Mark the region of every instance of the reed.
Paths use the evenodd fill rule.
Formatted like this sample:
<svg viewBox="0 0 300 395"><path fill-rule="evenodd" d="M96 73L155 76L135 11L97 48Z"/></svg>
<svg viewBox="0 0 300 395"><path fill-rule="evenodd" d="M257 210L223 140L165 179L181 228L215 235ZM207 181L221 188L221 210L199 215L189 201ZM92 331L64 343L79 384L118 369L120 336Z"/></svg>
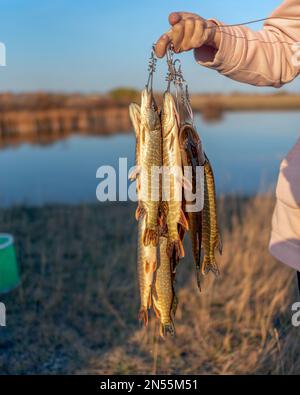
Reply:
<svg viewBox="0 0 300 395"><path fill-rule="evenodd" d="M192 259L189 253L179 266L176 286L179 302L176 318L177 338L164 341L158 340L155 322L151 320L148 333L137 324L138 294L135 264L136 228L133 205L107 205L49 206L41 208L17 207L0 211L0 231L9 231L16 236L23 281L18 290L0 297L7 307L7 327L1 329L0 346L1 374L26 373L60 373L133 374L137 373L196 374L295 374L300 372L300 330L291 326L291 304L298 299L294 272L271 258L267 250L273 201L269 196L258 196L252 199L229 197L219 199L219 207L225 253L220 261L221 277L217 279L210 275L204 281L201 295L197 288Z"/></svg>

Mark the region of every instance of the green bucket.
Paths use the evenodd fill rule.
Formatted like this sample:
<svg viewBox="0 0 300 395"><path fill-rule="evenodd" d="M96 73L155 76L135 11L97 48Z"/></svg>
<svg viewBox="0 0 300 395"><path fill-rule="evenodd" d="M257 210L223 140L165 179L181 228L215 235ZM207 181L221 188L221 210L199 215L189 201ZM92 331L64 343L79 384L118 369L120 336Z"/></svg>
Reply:
<svg viewBox="0 0 300 395"><path fill-rule="evenodd" d="M19 272L16 257L14 246L14 240L12 235L6 234L0 234L0 293L7 292L16 287L20 282Z"/></svg>

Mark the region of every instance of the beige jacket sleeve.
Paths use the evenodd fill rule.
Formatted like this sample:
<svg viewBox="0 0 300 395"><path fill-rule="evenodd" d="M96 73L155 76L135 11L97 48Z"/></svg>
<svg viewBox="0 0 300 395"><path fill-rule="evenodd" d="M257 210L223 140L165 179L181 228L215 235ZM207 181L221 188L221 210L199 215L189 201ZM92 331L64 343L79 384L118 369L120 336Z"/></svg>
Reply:
<svg viewBox="0 0 300 395"><path fill-rule="evenodd" d="M195 56L197 61L204 66L215 69L222 74L237 81L259 86L270 86L279 87L295 78L300 72L300 0L285 0L279 8L274 11L272 18L267 21L261 31L255 32L243 26L237 27L226 27L218 21L212 20L218 25L221 32L221 42L218 52L208 47L203 47L195 50ZM278 259L291 267L300 271L300 138L296 144L281 164L276 193L277 200L272 222L272 230L269 251Z"/></svg>
<svg viewBox="0 0 300 395"><path fill-rule="evenodd" d="M272 13L272 19L268 19L261 31L256 32L244 26L232 27L224 26L221 22L214 20L221 32L221 40L219 49L216 53L212 48L204 47L195 50L195 57L198 63L204 66L215 69L220 73L234 80L258 86L270 86L279 87L293 80L300 72L300 0L286 0Z"/></svg>

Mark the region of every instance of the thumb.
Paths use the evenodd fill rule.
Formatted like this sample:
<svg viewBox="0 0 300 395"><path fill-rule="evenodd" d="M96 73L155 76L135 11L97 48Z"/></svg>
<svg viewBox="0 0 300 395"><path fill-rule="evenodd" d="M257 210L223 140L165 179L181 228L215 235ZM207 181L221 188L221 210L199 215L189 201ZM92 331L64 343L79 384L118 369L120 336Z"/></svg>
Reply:
<svg viewBox="0 0 300 395"><path fill-rule="evenodd" d="M182 20L184 20L190 18L195 18L195 17L199 18L200 17L196 14L187 12L174 12L169 15L169 22L172 26L178 23Z"/></svg>

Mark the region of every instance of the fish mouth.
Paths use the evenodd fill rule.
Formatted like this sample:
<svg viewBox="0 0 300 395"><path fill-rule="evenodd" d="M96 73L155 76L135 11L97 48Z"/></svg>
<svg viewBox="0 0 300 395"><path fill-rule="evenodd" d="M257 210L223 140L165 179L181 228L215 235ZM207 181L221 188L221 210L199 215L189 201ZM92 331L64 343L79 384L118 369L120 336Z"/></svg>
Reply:
<svg viewBox="0 0 300 395"><path fill-rule="evenodd" d="M153 96L153 92L148 90L147 88L144 88L141 95L141 106L143 109L152 110L157 110L157 107Z"/></svg>
<svg viewBox="0 0 300 395"><path fill-rule="evenodd" d="M152 109L152 93L147 90L149 89L145 88L142 92L141 97L141 104L142 108Z"/></svg>

